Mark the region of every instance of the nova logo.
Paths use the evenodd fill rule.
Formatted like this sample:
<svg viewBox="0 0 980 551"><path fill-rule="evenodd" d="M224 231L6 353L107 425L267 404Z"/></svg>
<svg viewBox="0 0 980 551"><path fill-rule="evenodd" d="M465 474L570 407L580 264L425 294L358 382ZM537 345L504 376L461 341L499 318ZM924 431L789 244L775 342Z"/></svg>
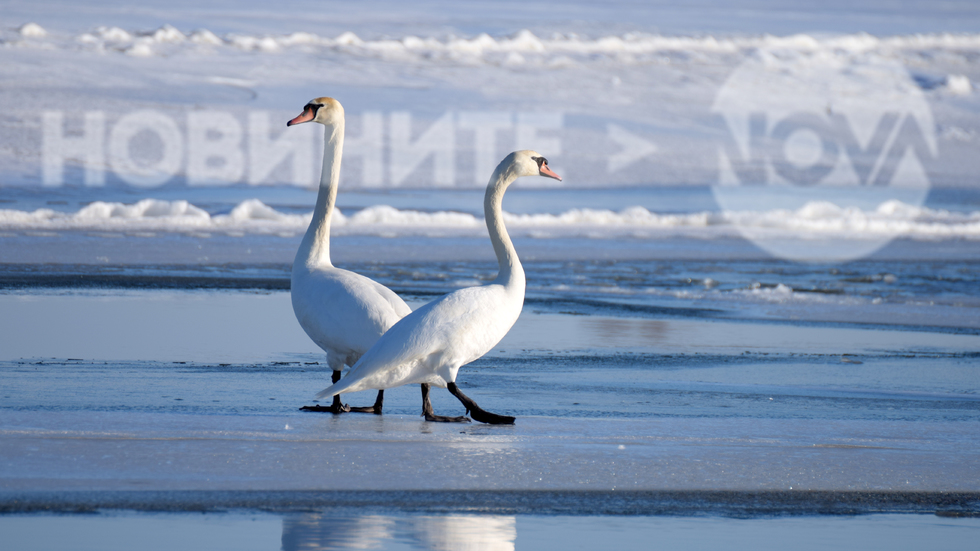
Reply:
<svg viewBox="0 0 980 551"><path fill-rule="evenodd" d="M842 155L846 158L852 172L844 177L853 176L857 185L887 186L892 184L900 162L908 158L921 171L921 159L931 158L933 153L916 118L912 115L886 111L882 113L868 140L864 144L859 140L850 122L845 115L838 113L823 115L807 112L792 113L773 124L769 123L766 112L749 113L749 145L747 155L736 149L729 143L723 152L723 170L741 184L765 184L777 181L802 186L823 184L842 162Z"/></svg>
<svg viewBox="0 0 980 551"><path fill-rule="evenodd" d="M816 51L808 54L760 52L733 72L717 95L712 110L723 118L727 135L718 149L719 177L713 192L720 206L727 211L782 211L800 231L792 236L767 228L763 221L742 216L739 228L743 235L774 255L795 260L824 261L850 260L871 254L896 236L869 231L867 223L881 204L895 199L914 206L921 205L929 190L929 179L924 165L938 155L932 114L921 91L902 66L892 61L851 53ZM817 211L826 219L814 218Z"/></svg>

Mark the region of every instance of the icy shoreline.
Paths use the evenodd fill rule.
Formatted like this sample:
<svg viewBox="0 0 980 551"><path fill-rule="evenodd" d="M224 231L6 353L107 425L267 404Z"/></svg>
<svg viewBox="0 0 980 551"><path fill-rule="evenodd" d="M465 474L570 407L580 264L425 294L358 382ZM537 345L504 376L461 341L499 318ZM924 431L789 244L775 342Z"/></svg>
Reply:
<svg viewBox="0 0 980 551"><path fill-rule="evenodd" d="M326 514L337 509L367 513L395 512L417 514L478 513L482 515L639 515L761 517L809 515L932 514L943 517L974 517L980 510L980 492L876 491L728 491L706 490L666 491L362 491L244 491L132 491L98 492L93 491L19 492L0 491L0 514L41 513L89 514L111 510L126 510L148 512L227 512L231 510L260 511L271 513L304 512L314 508Z"/></svg>

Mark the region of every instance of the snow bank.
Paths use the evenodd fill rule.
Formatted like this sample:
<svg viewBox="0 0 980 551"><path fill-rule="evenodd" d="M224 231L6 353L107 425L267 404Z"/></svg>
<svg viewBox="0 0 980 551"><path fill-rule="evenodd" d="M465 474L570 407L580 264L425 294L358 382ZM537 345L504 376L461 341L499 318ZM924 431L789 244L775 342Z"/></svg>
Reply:
<svg viewBox="0 0 980 551"><path fill-rule="evenodd" d="M504 214L505 221L513 234L540 237L572 237L603 238L632 233L640 237L656 237L659 233L683 233L708 238L737 235L739 228L750 228L797 236L833 237L843 239L868 239L886 236L921 239L980 238L980 211L960 213L914 206L894 200L880 204L873 212L813 200L797 210L777 209L765 211L707 211L684 214L656 213L638 206L616 211L601 209L573 209L557 214ZM256 199L241 202L226 214L210 213L185 201L166 201L146 199L133 204L94 202L73 213L42 209L30 212L9 209L0 211L0 231L154 231L169 232L206 231L244 233L303 233L313 214L292 214L280 212ZM448 211L426 212L378 205L346 215L336 210L332 224L339 234L386 235L482 235L486 230L482 219L467 213Z"/></svg>
<svg viewBox="0 0 980 551"><path fill-rule="evenodd" d="M980 34L925 34L879 37L864 33L830 36L799 34L784 36L765 35L745 36L672 36L638 33L590 38L570 34L541 38L526 29L508 36L493 37L484 33L471 38L450 36L446 38L410 36L394 39L366 40L349 31L332 38L306 32L296 32L284 35L254 35L235 33L220 36L206 29L199 29L187 34L168 24L152 31L128 31L114 27L98 27L95 31L77 36L74 42L101 51L115 51L137 56L169 55L180 49L206 50L221 47L257 53L277 53L293 48L330 50L341 55L379 57L424 63L441 62L480 62L498 65L520 65L530 60L545 65L562 67L571 63L610 63L629 64L675 53L686 53L712 57L762 50L779 52L784 55L821 53L834 55L911 53L935 50L970 51L980 50ZM36 38L47 37L46 30L30 22L19 29L22 36Z"/></svg>

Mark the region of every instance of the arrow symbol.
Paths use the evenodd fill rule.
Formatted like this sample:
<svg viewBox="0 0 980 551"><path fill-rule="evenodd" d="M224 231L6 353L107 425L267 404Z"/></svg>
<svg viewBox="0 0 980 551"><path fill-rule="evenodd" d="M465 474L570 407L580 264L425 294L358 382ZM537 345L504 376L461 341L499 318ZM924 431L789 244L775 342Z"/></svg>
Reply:
<svg viewBox="0 0 980 551"><path fill-rule="evenodd" d="M658 149L656 145L617 125L611 123L607 125L608 137L623 148L620 152L611 155L608 159L607 172L611 173L619 170L635 162L656 152Z"/></svg>

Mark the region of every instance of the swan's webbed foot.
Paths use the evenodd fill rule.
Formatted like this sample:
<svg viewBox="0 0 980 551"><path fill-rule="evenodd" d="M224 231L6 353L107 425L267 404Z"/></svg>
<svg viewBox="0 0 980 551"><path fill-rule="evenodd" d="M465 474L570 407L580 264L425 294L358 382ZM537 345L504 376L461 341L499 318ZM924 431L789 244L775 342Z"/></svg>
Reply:
<svg viewBox="0 0 980 551"><path fill-rule="evenodd" d="M320 412L338 414L346 413L351 411L350 406L341 403L339 395L334 395L332 404L329 406L313 405L315 406L305 406L300 408L301 411L305 411Z"/></svg>
<svg viewBox="0 0 980 551"><path fill-rule="evenodd" d="M317 412L339 414L350 412L351 408L347 405L336 406L334 405L328 406L315 405L311 406L304 406L299 409L303 411Z"/></svg>
<svg viewBox="0 0 980 551"><path fill-rule="evenodd" d="M478 407L471 408L470 414L473 419L480 422L488 424L507 424L514 425L516 418L512 416L504 416L485 411Z"/></svg>
<svg viewBox="0 0 980 551"><path fill-rule="evenodd" d="M427 414L425 414L424 417L426 421L431 422L456 423L468 423L472 421L464 416L452 417Z"/></svg>
<svg viewBox="0 0 980 551"><path fill-rule="evenodd" d="M515 424L516 417L498 415L484 410L478 406L475 402L460 391L455 383L449 383L448 388L451 393L459 399L473 419L480 422L490 424Z"/></svg>
<svg viewBox="0 0 980 551"><path fill-rule="evenodd" d="M382 415L383 405L383 390L379 390L378 393L375 404L373 406L361 407L349 407L349 412L372 413L378 415Z"/></svg>
<svg viewBox="0 0 980 551"><path fill-rule="evenodd" d="M430 384L424 383L420 386L422 387L423 407L423 415L426 421L430 422L461 423L467 423L471 420L465 416L453 417L435 415L428 395Z"/></svg>

